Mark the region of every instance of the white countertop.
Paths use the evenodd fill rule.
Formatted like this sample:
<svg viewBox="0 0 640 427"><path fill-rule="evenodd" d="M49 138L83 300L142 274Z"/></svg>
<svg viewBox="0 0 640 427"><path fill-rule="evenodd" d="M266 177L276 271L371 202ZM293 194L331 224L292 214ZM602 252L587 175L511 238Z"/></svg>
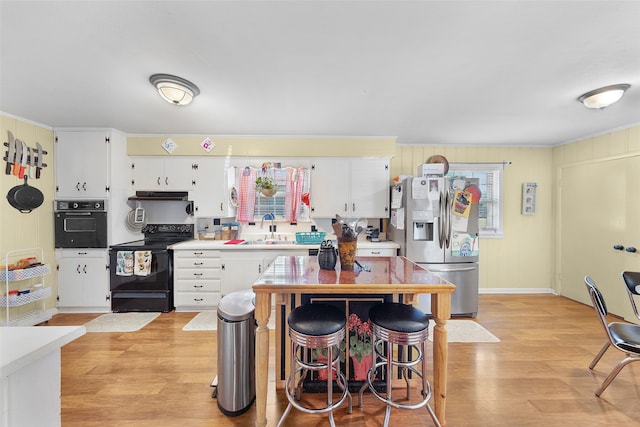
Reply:
<svg viewBox="0 0 640 427"><path fill-rule="evenodd" d="M55 350L85 334L87 329L83 326L29 326L25 327L0 327L0 378L5 378Z"/></svg>
<svg viewBox="0 0 640 427"><path fill-rule="evenodd" d="M170 246L169 249L178 250L182 249L191 250L298 250L319 249L320 244L297 244L293 241L286 242L282 241L274 244L263 243L259 244L253 241L249 244L225 244L225 241L217 240L188 240L190 241L181 242ZM398 243L391 241L377 242L373 242L366 240L358 240L358 247L367 248L388 248L397 249L400 247Z"/></svg>

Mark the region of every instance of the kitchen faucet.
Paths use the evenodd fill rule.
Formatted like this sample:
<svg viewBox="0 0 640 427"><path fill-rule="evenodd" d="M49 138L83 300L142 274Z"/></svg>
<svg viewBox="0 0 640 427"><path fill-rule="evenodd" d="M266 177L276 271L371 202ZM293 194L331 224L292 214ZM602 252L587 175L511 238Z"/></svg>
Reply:
<svg viewBox="0 0 640 427"><path fill-rule="evenodd" d="M271 212L264 215L261 220L261 225L260 227L262 230L264 222L265 219L270 220L271 220L271 224L269 228L271 235L271 240L275 240L275 235L276 227L274 223L275 217L275 213Z"/></svg>

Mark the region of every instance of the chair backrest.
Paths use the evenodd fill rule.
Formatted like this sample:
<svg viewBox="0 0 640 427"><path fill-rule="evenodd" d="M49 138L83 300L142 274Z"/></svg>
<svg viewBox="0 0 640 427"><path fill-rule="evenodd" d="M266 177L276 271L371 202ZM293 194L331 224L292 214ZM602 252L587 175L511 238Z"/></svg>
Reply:
<svg viewBox="0 0 640 427"><path fill-rule="evenodd" d="M640 320L640 314L638 310L634 296L640 295L640 272L630 272L626 271L622 273L622 276L626 286L626 290L630 300L635 316Z"/></svg>
<svg viewBox="0 0 640 427"><path fill-rule="evenodd" d="M595 284L595 283L591 277L587 275L584 279L587 288L595 310L600 320L608 335L610 334L606 317L608 313L605 301L601 293Z"/></svg>

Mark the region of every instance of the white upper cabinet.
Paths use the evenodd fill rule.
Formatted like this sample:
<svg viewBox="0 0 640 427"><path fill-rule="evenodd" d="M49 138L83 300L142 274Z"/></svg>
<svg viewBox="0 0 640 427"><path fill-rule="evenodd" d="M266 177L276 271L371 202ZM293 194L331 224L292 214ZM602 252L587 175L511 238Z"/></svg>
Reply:
<svg viewBox="0 0 640 427"><path fill-rule="evenodd" d="M54 152L55 162L56 198L60 199L71 198L107 198L109 194L109 165L110 161L109 150L110 133L106 131L57 131L55 137L55 148Z"/></svg>
<svg viewBox="0 0 640 427"><path fill-rule="evenodd" d="M235 208L231 202L230 195L235 179L235 168L226 166L227 159L220 157L207 157L199 160L198 175L198 180L191 194L191 198L194 202L194 215L198 217L230 217L235 216Z"/></svg>
<svg viewBox="0 0 640 427"><path fill-rule="evenodd" d="M382 218L389 216L389 159L385 158L319 158L314 160L311 169L310 199L311 203L311 216L317 218L333 218L337 214L345 217Z"/></svg>
<svg viewBox="0 0 640 427"><path fill-rule="evenodd" d="M190 191L195 189L198 176L200 159L192 157L175 157L169 158L168 157L131 157L131 168L132 186L134 190L157 191Z"/></svg>

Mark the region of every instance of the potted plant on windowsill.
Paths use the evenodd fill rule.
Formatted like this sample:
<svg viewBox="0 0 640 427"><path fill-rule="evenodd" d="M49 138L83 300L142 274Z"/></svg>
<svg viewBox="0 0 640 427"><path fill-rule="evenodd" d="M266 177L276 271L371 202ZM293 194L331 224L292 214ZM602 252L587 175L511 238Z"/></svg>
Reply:
<svg viewBox="0 0 640 427"><path fill-rule="evenodd" d="M256 186L256 190L262 193L266 197L273 197L277 193L277 189L274 183L272 178L266 177L257 177L255 182Z"/></svg>

